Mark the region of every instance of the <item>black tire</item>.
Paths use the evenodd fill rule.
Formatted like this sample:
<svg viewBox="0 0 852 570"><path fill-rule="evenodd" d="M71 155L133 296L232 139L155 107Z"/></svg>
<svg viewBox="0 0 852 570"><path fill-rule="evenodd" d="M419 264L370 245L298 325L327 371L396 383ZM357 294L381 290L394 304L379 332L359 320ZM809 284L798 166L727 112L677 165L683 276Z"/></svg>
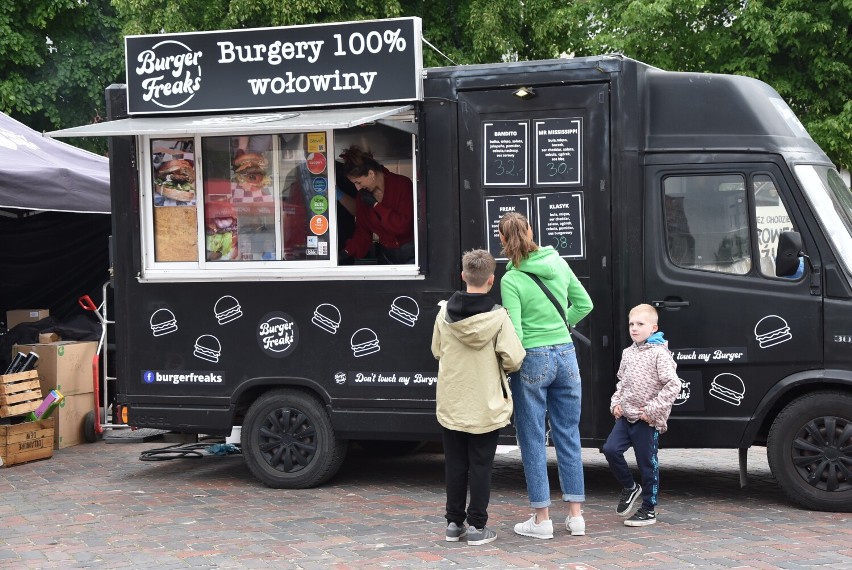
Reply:
<svg viewBox="0 0 852 570"><path fill-rule="evenodd" d="M95 426L96 418L95 413L92 409L84 416L83 429L84 440L89 443L95 443L99 438Z"/></svg>
<svg viewBox="0 0 852 570"><path fill-rule="evenodd" d="M357 440L358 446L362 448L367 454L376 457L395 457L402 456L414 453L425 447L426 442L418 441L377 440Z"/></svg>
<svg viewBox="0 0 852 570"><path fill-rule="evenodd" d="M767 448L768 460L772 473L785 493L796 502L808 509L841 512L852 512L852 395L840 392L817 392L802 397L789 404L775 419L770 430Z"/></svg>
<svg viewBox="0 0 852 570"><path fill-rule="evenodd" d="M347 441L338 440L332 428L328 414L320 402L308 394L294 390L280 389L265 393L251 405L244 420L241 432L241 443L242 453L251 473L268 487L296 489L318 486L332 477L339 469L345 457L348 445Z"/></svg>

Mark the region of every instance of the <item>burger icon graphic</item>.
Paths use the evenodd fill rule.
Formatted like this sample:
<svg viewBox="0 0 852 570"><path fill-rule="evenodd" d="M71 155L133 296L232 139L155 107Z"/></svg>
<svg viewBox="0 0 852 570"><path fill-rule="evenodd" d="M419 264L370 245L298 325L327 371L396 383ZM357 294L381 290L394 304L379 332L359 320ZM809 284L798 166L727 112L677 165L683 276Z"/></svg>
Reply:
<svg viewBox="0 0 852 570"><path fill-rule="evenodd" d="M220 298L214 305L214 313L220 325L223 325L239 318L243 315L239 302L233 296L227 295Z"/></svg>
<svg viewBox="0 0 852 570"><path fill-rule="evenodd" d="M400 296L392 301L389 313L389 316L395 320L409 327L414 327L419 315L419 306L413 298L406 296Z"/></svg>
<svg viewBox="0 0 852 570"><path fill-rule="evenodd" d="M336 334L341 322L341 317L339 309L335 306L324 302L316 307L311 321L318 327L332 334Z"/></svg>
<svg viewBox="0 0 852 570"><path fill-rule="evenodd" d="M728 373L723 373L716 376L713 380L709 391L709 395L720 400L739 407L744 396L745 388L744 384L741 378L734 374Z"/></svg>
<svg viewBox="0 0 852 570"><path fill-rule="evenodd" d="M154 337L155 336L162 336L177 331L178 329L175 316L169 309L161 308L154 312L150 318L150 326Z"/></svg>
<svg viewBox="0 0 852 570"><path fill-rule="evenodd" d="M380 351L379 341L375 332L368 328L361 328L354 332L351 338L351 348L355 357L363 357L374 353Z"/></svg>
<svg viewBox="0 0 852 570"><path fill-rule="evenodd" d="M755 337L759 344L760 348L768 348L792 339L788 324L782 317L775 315L768 315L759 320L755 326L754 331Z"/></svg>
<svg viewBox="0 0 852 570"><path fill-rule="evenodd" d="M196 341L194 351L194 355L199 358L211 362L218 363L221 351L221 345L219 341L215 336L209 335L201 335Z"/></svg>

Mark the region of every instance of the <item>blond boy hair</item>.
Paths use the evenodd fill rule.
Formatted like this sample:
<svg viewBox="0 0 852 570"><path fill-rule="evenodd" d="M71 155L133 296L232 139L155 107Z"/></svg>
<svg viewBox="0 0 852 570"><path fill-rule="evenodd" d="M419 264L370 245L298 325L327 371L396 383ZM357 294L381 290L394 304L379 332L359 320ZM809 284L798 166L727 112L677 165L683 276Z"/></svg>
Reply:
<svg viewBox="0 0 852 570"><path fill-rule="evenodd" d="M636 306L631 309L628 316L629 318L636 314L643 314L649 317L650 322L653 324L658 324L658 313L655 307L649 304L644 304L644 303Z"/></svg>

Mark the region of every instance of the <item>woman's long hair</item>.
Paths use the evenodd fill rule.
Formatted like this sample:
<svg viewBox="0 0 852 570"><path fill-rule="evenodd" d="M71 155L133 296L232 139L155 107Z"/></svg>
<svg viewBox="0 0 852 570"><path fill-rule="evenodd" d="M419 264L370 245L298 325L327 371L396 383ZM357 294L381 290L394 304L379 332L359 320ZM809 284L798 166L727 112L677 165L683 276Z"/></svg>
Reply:
<svg viewBox="0 0 852 570"><path fill-rule="evenodd" d="M540 248L528 235L528 231L530 227L528 220L525 216L517 212L508 212L501 217L498 225L498 229L505 241L503 248L504 254L510 259L513 266L518 268L522 261L528 257L531 252L535 251Z"/></svg>
<svg viewBox="0 0 852 570"><path fill-rule="evenodd" d="M376 161L371 153L363 151L358 147L353 145L343 151L340 156L344 160L343 167L345 175L357 178L367 176L370 170L381 173L383 169L381 164Z"/></svg>

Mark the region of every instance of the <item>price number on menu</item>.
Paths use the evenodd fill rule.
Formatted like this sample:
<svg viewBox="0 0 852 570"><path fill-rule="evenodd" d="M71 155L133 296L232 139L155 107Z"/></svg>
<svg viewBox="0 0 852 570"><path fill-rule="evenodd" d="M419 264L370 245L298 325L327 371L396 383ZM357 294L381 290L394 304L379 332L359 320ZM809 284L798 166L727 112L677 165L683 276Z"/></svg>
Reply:
<svg viewBox="0 0 852 570"><path fill-rule="evenodd" d="M522 176L523 172L523 165L518 164L515 159L496 159L492 167L493 173L498 177L515 177Z"/></svg>
<svg viewBox="0 0 852 570"><path fill-rule="evenodd" d="M561 177L567 174L571 168L566 162L548 162L545 166L545 175L552 178L557 176Z"/></svg>

